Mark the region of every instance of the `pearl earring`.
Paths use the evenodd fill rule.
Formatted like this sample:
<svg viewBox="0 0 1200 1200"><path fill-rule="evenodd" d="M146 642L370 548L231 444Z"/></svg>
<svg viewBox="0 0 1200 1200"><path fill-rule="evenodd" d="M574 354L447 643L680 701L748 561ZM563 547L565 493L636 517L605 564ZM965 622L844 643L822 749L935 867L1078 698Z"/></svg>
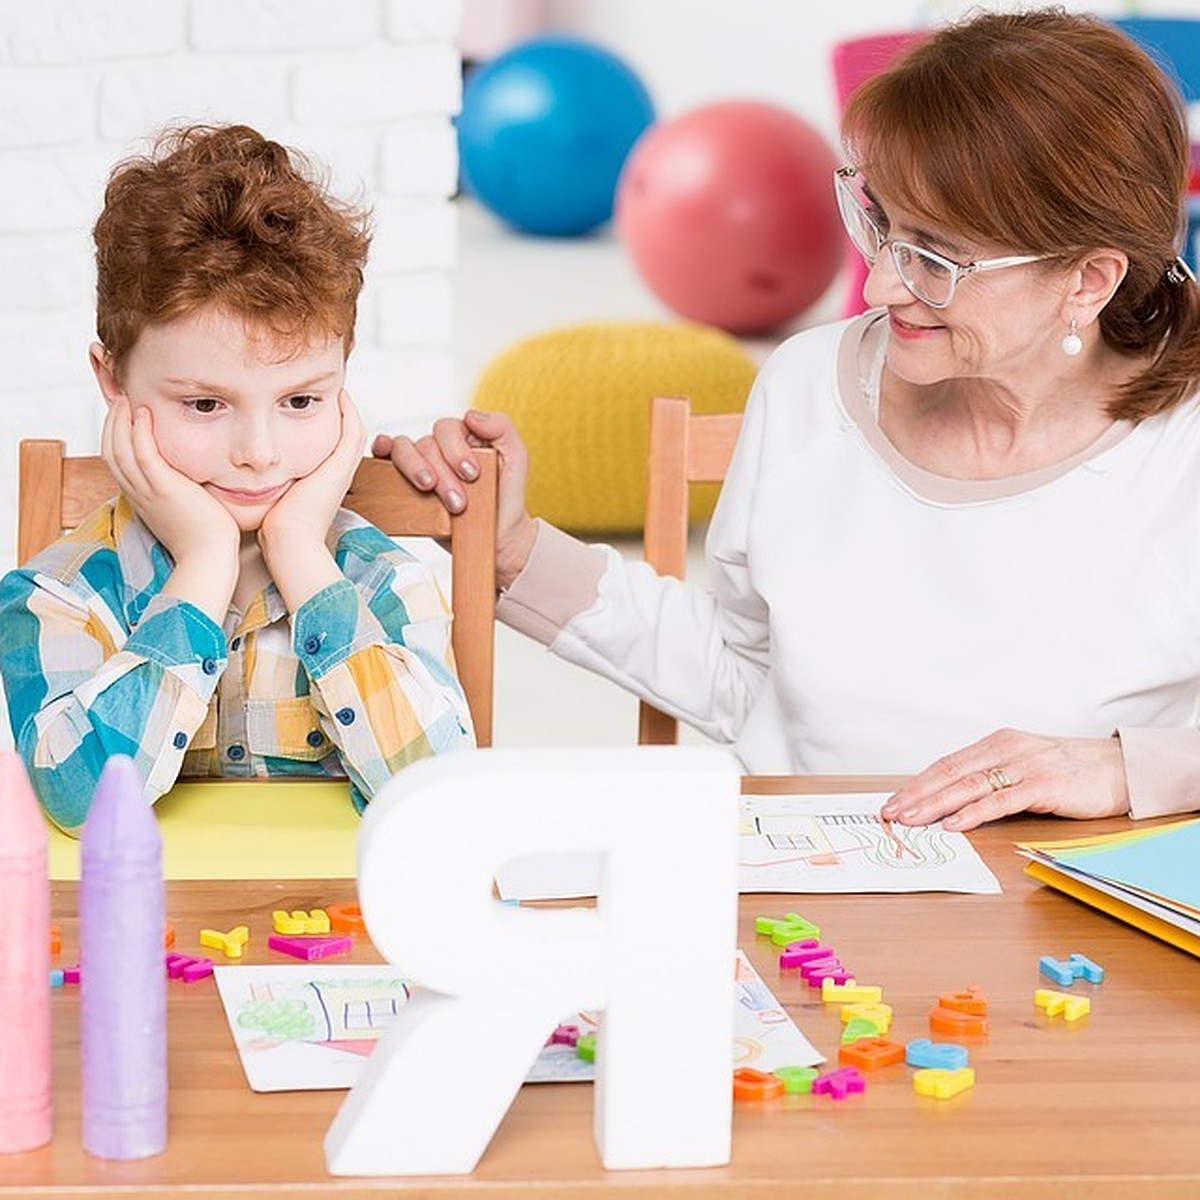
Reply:
<svg viewBox="0 0 1200 1200"><path fill-rule="evenodd" d="M1073 318L1070 322L1069 331L1063 338L1061 342L1061 348L1064 354L1073 357L1081 353L1083 346L1082 340L1079 336L1077 330L1077 321Z"/></svg>

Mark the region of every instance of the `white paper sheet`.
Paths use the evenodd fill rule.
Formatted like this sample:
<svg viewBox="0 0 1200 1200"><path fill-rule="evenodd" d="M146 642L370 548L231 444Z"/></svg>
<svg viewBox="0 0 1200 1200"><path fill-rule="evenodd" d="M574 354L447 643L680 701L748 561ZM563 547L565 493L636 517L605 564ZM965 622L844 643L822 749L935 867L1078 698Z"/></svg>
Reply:
<svg viewBox="0 0 1200 1200"><path fill-rule="evenodd" d="M878 819L886 794L846 794L827 796L745 796L741 798L739 885L740 892L820 892L827 893L945 891L999 894L1001 886L963 834L945 830L941 825L910 827Z"/></svg>
<svg viewBox="0 0 1200 1200"><path fill-rule="evenodd" d="M395 971L383 965L250 965L220 966L215 969L217 985L250 1088L258 1092L350 1088L380 1035L398 1015L408 997L408 989ZM735 1033L731 1069L745 1065L768 1071L787 1065L814 1066L825 1059L801 1033L739 949L734 983ZM533 1065L528 1082L592 1080L595 1066L579 1057L569 1045L547 1045ZM561 1023L577 1025L583 1033L596 1031L596 1014L571 1014Z"/></svg>
<svg viewBox="0 0 1200 1200"><path fill-rule="evenodd" d="M944 830L940 824L913 828L878 820L886 794L857 793L826 795L744 795L740 802L739 892L818 893L946 891L999 894L1001 886L963 834ZM500 895L506 899L561 899L595 895L600 877L600 855L527 856L505 864L496 878ZM680 829L679 846L664 847L664 853L686 853L686 829Z"/></svg>

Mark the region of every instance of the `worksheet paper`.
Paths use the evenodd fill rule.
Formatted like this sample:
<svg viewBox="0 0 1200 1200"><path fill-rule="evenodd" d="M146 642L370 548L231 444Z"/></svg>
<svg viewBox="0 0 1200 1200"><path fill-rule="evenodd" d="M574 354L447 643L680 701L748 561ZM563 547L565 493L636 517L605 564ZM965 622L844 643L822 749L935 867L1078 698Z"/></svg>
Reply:
<svg viewBox="0 0 1200 1200"><path fill-rule="evenodd" d="M215 969L218 988L250 1088L258 1092L351 1088L382 1033L400 1015L410 989L393 969L383 965L282 965L226 965ZM782 1066L814 1066L825 1061L781 1007L741 950L737 952L734 983L735 1020L731 1067L751 1066L768 1072ZM581 1059L569 1044L546 1045L533 1066L527 1082L588 1081L594 1077L594 1064ZM582 1035L597 1031L596 1013L568 1013L561 1023L575 1026Z"/></svg>
<svg viewBox="0 0 1200 1200"><path fill-rule="evenodd" d="M851 793L827 795L751 795L741 797L739 831L739 892L830 893L945 891L971 893L1000 893L1001 886L963 834L947 831L940 825L909 827L879 820L879 812L886 794ZM561 899L596 895L601 869L600 854L573 854L525 856L506 863L496 877L500 895L506 899ZM663 847L664 854L686 854L687 827L680 828L678 844Z"/></svg>

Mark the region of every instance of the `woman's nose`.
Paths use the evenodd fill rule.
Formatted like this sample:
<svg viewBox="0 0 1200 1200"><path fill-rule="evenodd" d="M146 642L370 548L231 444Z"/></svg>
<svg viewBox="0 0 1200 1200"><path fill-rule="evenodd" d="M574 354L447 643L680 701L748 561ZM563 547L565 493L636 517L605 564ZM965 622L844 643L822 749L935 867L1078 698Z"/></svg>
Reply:
<svg viewBox="0 0 1200 1200"><path fill-rule="evenodd" d="M897 272L889 246L884 246L876 256L874 263L869 266L868 274L863 289L863 296L868 306L872 308L908 302L913 298Z"/></svg>

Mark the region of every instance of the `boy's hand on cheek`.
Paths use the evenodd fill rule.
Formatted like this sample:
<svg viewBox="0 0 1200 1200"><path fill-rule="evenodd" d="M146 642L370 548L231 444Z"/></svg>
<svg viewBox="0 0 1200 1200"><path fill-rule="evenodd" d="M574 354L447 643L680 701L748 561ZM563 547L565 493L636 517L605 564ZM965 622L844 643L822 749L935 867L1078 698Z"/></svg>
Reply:
<svg viewBox="0 0 1200 1200"><path fill-rule="evenodd" d="M240 534L231 516L217 500L163 458L154 437L152 415L145 407L132 412L128 401L122 398L110 405L102 435L102 456L138 515L165 546L177 563L194 555L229 554L236 555Z"/></svg>
<svg viewBox="0 0 1200 1200"><path fill-rule="evenodd" d="M258 538L265 562L290 611L294 612L302 602L341 576L325 544L325 539L364 454L365 431L358 413L348 393L340 393L341 429L339 439L329 456L310 474L296 481L266 514L259 529Z"/></svg>
<svg viewBox="0 0 1200 1200"><path fill-rule="evenodd" d="M191 602L219 623L225 616L238 575L239 529L230 514L206 490L163 459L154 436L151 412L143 408L132 412L128 399L122 398L111 403L102 432L102 456L134 510L174 559L175 567L163 592Z"/></svg>

